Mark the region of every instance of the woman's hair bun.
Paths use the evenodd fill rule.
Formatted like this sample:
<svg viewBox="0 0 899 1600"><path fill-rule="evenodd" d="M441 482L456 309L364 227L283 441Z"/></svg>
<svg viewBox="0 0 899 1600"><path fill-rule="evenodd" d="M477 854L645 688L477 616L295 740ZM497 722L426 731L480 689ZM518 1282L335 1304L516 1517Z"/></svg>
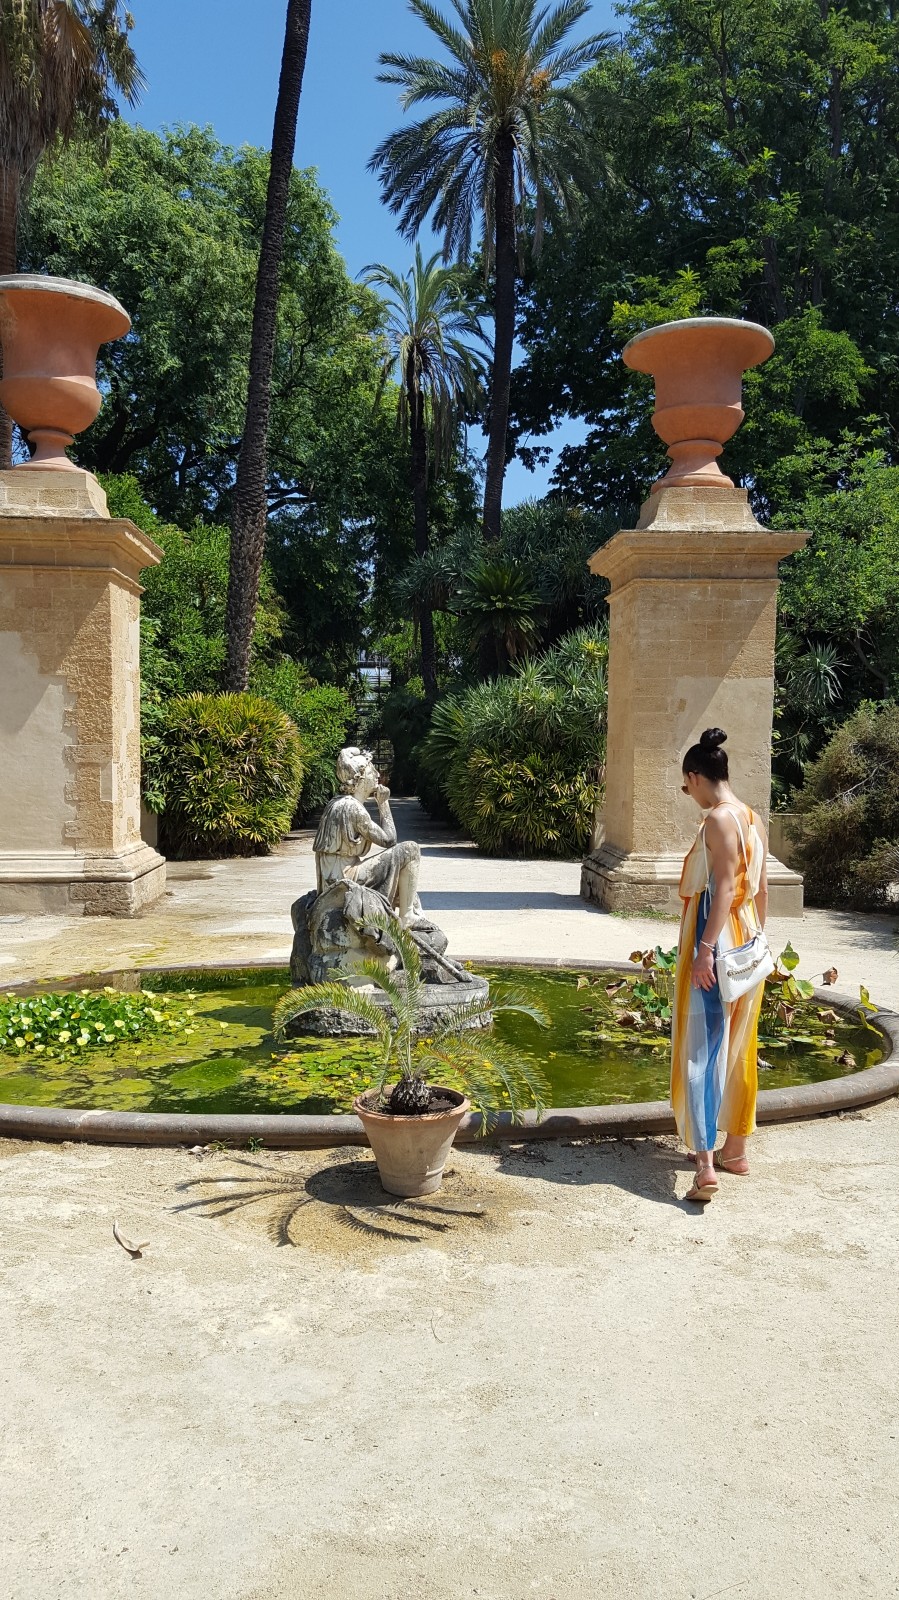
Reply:
<svg viewBox="0 0 899 1600"><path fill-rule="evenodd" d="M714 750L723 745L727 739L727 734L719 728L711 728L705 730L700 737L699 744L702 750Z"/></svg>

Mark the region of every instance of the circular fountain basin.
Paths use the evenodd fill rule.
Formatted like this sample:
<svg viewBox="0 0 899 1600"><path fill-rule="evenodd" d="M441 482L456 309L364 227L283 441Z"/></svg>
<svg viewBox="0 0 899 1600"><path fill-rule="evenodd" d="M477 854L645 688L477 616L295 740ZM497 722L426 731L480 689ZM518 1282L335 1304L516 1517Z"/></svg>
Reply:
<svg viewBox="0 0 899 1600"><path fill-rule="evenodd" d="M359 1120L342 1108L369 1082L374 1047L363 1039L293 1039L276 1051L269 1029L272 1005L290 984L286 967L129 970L28 986L31 992L91 987L193 991L198 1034L189 1044L155 1040L87 1054L76 1063L41 1063L0 1054L0 1135L162 1145L257 1142L271 1148L312 1148L367 1143ZM634 967L603 967L483 969L491 981L511 980L547 1011L553 1024L548 1033L523 1018L501 1018L496 1026L510 1043L539 1062L551 1085L551 1106L539 1121L532 1111L518 1124L502 1115L493 1137L523 1139L673 1132L674 1122L667 1098L668 1056L664 1046L637 1052L603 1046L591 1032L589 984L603 973L634 972ZM784 1052L760 1073L759 1122L789 1120L869 1104L899 1092L899 1016L880 1012L866 1031L853 1016L854 1000L827 990L817 1000L841 1013L841 1043L851 1046L857 1067L849 1071L807 1049ZM457 1137L463 1141L479 1137L481 1119L470 1114Z"/></svg>

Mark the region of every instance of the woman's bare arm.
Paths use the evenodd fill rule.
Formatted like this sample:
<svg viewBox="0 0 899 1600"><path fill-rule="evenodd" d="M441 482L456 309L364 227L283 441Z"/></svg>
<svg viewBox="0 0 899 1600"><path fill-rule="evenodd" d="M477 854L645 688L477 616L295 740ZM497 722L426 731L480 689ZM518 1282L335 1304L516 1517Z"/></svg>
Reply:
<svg viewBox="0 0 899 1600"><path fill-rule="evenodd" d="M375 823L366 809L360 802L360 816L358 824L359 830L367 840L369 845L376 844L382 847L389 847L397 843L396 827L389 805L390 790L385 786L379 785L374 797L378 806L379 814L379 823Z"/></svg>
<svg viewBox="0 0 899 1600"><path fill-rule="evenodd" d="M755 904L761 926L765 927L768 911L768 877L767 873L768 861L768 844L767 837L757 823L757 827L764 849L764 854L759 887L755 897Z"/></svg>
<svg viewBox="0 0 899 1600"><path fill-rule="evenodd" d="M705 822L705 839L710 871L716 885L707 921L702 933L693 966L692 981L695 987L711 989L716 981L713 949L725 926L734 902L736 873L738 860L738 830L733 817L725 813L710 813Z"/></svg>

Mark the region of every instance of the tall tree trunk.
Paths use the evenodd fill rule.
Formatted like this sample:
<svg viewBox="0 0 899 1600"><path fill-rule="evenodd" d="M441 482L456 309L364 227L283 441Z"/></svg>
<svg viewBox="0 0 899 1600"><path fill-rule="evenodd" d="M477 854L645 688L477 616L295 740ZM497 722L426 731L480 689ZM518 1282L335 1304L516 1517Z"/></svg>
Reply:
<svg viewBox="0 0 899 1600"><path fill-rule="evenodd" d="M19 174L13 168L3 167L0 171L0 275L14 274L18 267L17 244L17 231L20 184ZM0 471L12 467L13 422L5 410L0 404ZM2 352L0 352L0 374L2 374Z"/></svg>
<svg viewBox="0 0 899 1600"><path fill-rule="evenodd" d="M495 210L495 257L494 356L491 381L491 393L483 519L483 535L486 542L499 539L505 466L515 319L516 281L516 236L514 198L514 152L511 136L504 135L499 145L497 160Z"/></svg>
<svg viewBox="0 0 899 1600"><path fill-rule="evenodd" d="M423 397L411 373L407 375L406 384L410 413L411 472L412 482L415 549L418 556L426 555L430 547L427 498L427 436ZM432 609L425 603L420 601L417 608L422 662L422 675L426 696L432 702L437 696L436 649Z"/></svg>
<svg viewBox="0 0 899 1600"><path fill-rule="evenodd" d="M312 0L288 0L285 36L273 132L265 217L256 282L250 356L246 417L237 468L231 518L231 552L226 617L227 655L223 677L224 687L234 692L246 690L266 530L268 451L272 381L280 275L299 106L307 51Z"/></svg>

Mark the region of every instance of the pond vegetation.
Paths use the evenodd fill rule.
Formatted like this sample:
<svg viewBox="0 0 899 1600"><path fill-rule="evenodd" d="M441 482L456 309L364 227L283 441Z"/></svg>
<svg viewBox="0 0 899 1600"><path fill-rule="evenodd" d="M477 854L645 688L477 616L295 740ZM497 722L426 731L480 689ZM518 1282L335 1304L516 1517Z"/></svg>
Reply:
<svg viewBox="0 0 899 1600"><path fill-rule="evenodd" d="M64 990L0 998L0 1102L143 1111L331 1114L350 1110L353 1098L379 1080L379 1052L375 1042L364 1039L295 1039L276 1047L272 1029L273 1012L290 981L286 968L148 973L151 989L138 990L140 973L104 974L93 989ZM536 1030L530 1017L508 1012L495 1022L495 1037L535 1067L549 1083L549 1105L564 1106L667 1098L668 1087L667 986L671 975L654 952L636 952L635 973L481 968L493 984L514 986L550 1019L549 1030ZM766 1089L813 1082L869 1067L883 1057L883 1037L866 1021L866 994L857 1014L850 1017L807 996L782 964L768 990L762 1032L760 1085ZM643 965L649 956L658 970Z"/></svg>

